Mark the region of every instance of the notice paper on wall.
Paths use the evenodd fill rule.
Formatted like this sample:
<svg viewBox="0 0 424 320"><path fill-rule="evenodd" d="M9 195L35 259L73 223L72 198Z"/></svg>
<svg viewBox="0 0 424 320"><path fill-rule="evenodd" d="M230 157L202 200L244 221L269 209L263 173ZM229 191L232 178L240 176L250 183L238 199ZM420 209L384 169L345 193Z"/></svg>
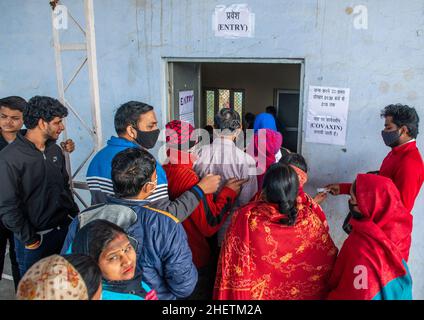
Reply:
<svg viewBox="0 0 424 320"><path fill-rule="evenodd" d="M255 16L250 10L247 4L233 4L227 7L224 5L218 5L215 7L215 11L212 17L212 27L216 37L221 37L229 38L231 39L243 37L254 37L255 21Z"/></svg>
<svg viewBox="0 0 424 320"><path fill-rule="evenodd" d="M179 94L179 119L182 121L189 122L193 127L195 126L194 119L194 92L195 91L192 90L188 91L180 91Z"/></svg>
<svg viewBox="0 0 424 320"><path fill-rule="evenodd" d="M307 142L329 144L345 146L346 141L346 134L350 89L348 88L323 87L319 86L309 86L309 93L307 117L307 121L305 141Z"/></svg>

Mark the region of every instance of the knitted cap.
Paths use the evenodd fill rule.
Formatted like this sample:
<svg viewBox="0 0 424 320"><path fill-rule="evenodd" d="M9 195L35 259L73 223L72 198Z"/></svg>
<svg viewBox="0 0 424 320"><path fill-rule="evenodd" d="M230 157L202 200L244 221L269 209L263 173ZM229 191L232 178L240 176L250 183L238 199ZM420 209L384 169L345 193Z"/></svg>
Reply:
<svg viewBox="0 0 424 320"><path fill-rule="evenodd" d="M169 144L175 145L179 145L188 144L190 140L190 137L194 130L194 128L190 123L178 120L174 120L166 124L166 142Z"/></svg>

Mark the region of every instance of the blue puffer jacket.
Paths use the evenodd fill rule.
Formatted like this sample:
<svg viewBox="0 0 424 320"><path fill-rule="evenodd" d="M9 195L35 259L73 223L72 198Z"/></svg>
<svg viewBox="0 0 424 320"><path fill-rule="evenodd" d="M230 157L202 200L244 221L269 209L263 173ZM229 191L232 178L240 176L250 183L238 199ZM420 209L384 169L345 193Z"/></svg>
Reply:
<svg viewBox="0 0 424 320"><path fill-rule="evenodd" d="M71 245L79 228L96 219L105 219L114 223L126 230L129 236L138 241L137 256L137 264L142 271L142 279L157 293L157 297L162 300L171 300L188 297L193 291L196 285L198 276L196 268L192 260L192 254L188 245L186 233L177 218L167 212L148 207L146 201L138 201L110 198L108 203L92 207L80 213L71 224L62 250L63 254L72 252Z"/></svg>

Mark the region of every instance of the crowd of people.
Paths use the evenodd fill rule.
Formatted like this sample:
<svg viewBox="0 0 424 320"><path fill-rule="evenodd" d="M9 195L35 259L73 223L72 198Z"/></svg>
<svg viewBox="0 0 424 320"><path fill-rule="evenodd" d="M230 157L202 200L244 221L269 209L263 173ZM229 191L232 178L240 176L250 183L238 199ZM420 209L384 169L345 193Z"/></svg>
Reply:
<svg viewBox="0 0 424 320"><path fill-rule="evenodd" d="M72 139L57 144L68 110L56 98L36 96L27 101L19 97L0 98L0 256L0 272L1 276L8 242L17 299L60 300L66 299L87 300L215 300L394 299L412 299L412 280L408 267L412 228L412 211L424 179L424 165L415 140L418 134L419 118L414 108L402 104L389 105L382 110L381 116L385 121L382 133L383 142L391 149L378 171L358 174L353 182L332 184L313 197L303 190L308 181L308 165L304 157L283 147L282 124L278 121L274 107L270 106L261 115L246 114L244 119L233 109L223 108L216 114L213 127L206 128L207 137L199 138L192 124L175 119L166 124L166 161L161 163L149 152L157 143L160 131L154 108L146 103L132 101L122 104L114 114L115 134L91 160L86 177L91 196L91 206L82 210L75 203L64 156L76 149ZM349 195L349 212L342 227L348 235L339 251L333 242L325 213L320 205L329 195ZM240 145L237 141L246 136L248 140Z"/></svg>

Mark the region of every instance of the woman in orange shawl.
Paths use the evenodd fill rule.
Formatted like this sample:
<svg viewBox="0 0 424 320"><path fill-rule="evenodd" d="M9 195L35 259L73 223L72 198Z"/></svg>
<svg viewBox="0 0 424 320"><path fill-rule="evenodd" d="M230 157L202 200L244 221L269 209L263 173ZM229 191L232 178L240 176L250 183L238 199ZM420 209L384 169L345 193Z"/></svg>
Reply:
<svg viewBox="0 0 424 320"><path fill-rule="evenodd" d="M214 290L214 298L220 300L249 300L320 299L324 299L328 293L329 289L327 284L335 262L337 250L328 232L324 214L319 206L308 196L302 190L299 181L306 182L307 174L298 168L281 164L273 164L265 174L262 199L249 204L241 208L235 213L225 239L220 256ZM296 172L301 176L300 180Z"/></svg>

